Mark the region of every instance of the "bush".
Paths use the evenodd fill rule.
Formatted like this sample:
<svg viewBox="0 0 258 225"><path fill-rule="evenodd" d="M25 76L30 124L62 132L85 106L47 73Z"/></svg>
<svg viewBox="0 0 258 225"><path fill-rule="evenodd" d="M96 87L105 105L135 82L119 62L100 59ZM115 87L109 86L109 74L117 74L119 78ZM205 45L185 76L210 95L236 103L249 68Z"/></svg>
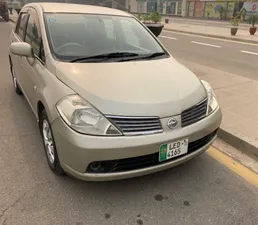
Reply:
<svg viewBox="0 0 258 225"><path fill-rule="evenodd" d="M151 20L151 16L148 14L144 14L143 17L144 22L149 21Z"/></svg>
<svg viewBox="0 0 258 225"><path fill-rule="evenodd" d="M142 15L140 14L138 14L137 17L138 20L142 20Z"/></svg>
<svg viewBox="0 0 258 225"><path fill-rule="evenodd" d="M155 13L152 13L150 17L153 22L156 23L160 22L162 18L162 16L157 12L153 12Z"/></svg>
<svg viewBox="0 0 258 225"><path fill-rule="evenodd" d="M250 24L251 24L253 28L258 20L258 15L250 15L248 18L249 25Z"/></svg>
<svg viewBox="0 0 258 225"><path fill-rule="evenodd" d="M219 11L220 15L220 19L223 20L224 19L226 10L225 9L223 6L220 6Z"/></svg>
<svg viewBox="0 0 258 225"><path fill-rule="evenodd" d="M137 17L138 19L145 22L151 21L155 23L157 23L161 21L162 17L158 12L155 12L151 14L145 14L139 15L141 14L137 15Z"/></svg>
<svg viewBox="0 0 258 225"><path fill-rule="evenodd" d="M239 24L239 18L237 16L232 19L231 19L230 23L231 21L232 26L238 26Z"/></svg>

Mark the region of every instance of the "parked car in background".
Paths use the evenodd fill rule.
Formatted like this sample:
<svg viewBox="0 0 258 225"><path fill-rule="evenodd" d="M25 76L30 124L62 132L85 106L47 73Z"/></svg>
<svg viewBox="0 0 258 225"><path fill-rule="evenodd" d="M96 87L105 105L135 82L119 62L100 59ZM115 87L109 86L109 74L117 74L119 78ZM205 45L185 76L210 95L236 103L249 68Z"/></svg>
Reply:
<svg viewBox="0 0 258 225"><path fill-rule="evenodd" d="M21 9L23 6L22 2L20 1L15 0L13 1L12 2L12 7L17 13L18 15L20 13Z"/></svg>
<svg viewBox="0 0 258 225"><path fill-rule="evenodd" d="M10 41L10 52L9 56L11 73L15 91L19 94L23 94L28 101L37 119L45 150L49 167L58 174L65 172L77 178L84 180L112 180L133 177L148 174L170 168L192 159L207 150L215 139L221 122L221 112L212 88L207 82L199 80L192 72L176 61L155 36L140 22L132 15L122 11L101 7L71 4L53 3L32 3L23 7L15 28L11 34Z"/></svg>
<svg viewBox="0 0 258 225"><path fill-rule="evenodd" d="M2 17L7 23L9 20L9 15L7 2L4 0L0 0L0 17Z"/></svg>

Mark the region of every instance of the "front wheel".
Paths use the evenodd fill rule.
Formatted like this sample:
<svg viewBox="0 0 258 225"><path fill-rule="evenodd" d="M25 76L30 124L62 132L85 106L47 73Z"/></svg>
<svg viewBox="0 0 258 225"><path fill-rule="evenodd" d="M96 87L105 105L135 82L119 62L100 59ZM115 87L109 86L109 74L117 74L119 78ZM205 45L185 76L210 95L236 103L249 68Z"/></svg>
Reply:
<svg viewBox="0 0 258 225"><path fill-rule="evenodd" d="M53 134L51 126L48 119L47 114L45 110L42 111L39 124L40 131L42 138L48 164L51 170L55 172L56 174L60 175L64 174L64 172L60 164L56 148Z"/></svg>

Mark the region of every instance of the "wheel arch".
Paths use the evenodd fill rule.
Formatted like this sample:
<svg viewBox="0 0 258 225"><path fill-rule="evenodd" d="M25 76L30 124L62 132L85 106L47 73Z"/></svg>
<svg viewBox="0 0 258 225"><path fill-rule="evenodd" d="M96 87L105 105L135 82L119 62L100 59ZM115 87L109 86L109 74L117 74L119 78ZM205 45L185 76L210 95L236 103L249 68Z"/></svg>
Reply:
<svg viewBox="0 0 258 225"><path fill-rule="evenodd" d="M43 103L41 103L43 102L39 100L37 104L37 112L38 120L39 120L41 115L43 111L44 109L45 111L45 107Z"/></svg>
<svg viewBox="0 0 258 225"><path fill-rule="evenodd" d="M45 110L49 120L50 124L52 124L52 123L58 116L57 112L55 112L55 107L51 105L48 104L48 99L47 99L42 96L40 96L37 102L37 106L36 110L37 110L35 114L36 114L37 118L37 121L39 124L40 120L43 110Z"/></svg>

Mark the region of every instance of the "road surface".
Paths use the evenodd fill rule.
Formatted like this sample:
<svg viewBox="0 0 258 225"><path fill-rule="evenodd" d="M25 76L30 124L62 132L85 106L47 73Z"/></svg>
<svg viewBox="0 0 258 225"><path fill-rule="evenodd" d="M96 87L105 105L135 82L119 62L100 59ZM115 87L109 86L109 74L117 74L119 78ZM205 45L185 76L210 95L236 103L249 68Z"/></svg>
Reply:
<svg viewBox="0 0 258 225"><path fill-rule="evenodd" d="M242 177L233 172L206 153L192 161L176 168L147 176L133 179L112 182L92 183L75 180L69 177L57 177L48 168L36 123L32 112L23 97L16 95L13 90L8 62L8 37L12 24L0 22L0 41L1 45L0 58L0 169L0 225L105 225L139 225L143 224L150 225L216 225L220 224L229 225L256 225L258 220L258 189L244 179L244 173ZM200 63L213 65L224 69L237 71L234 67L240 59L247 59L241 64L246 74L254 74L255 66L248 68L257 56L244 54L239 51L244 46L236 44L231 48L229 43L211 41L212 45L223 45L222 49L209 47L189 42L191 40L204 42L198 39L191 39L186 36L171 35L166 33L161 35L179 38L178 40L162 39L164 43L175 56L189 60L195 60ZM221 64L224 58L236 54L235 60L231 59L231 64L227 68L226 63ZM255 50L251 48L246 46L246 50ZM229 49L223 51L224 45Z"/></svg>
<svg viewBox="0 0 258 225"><path fill-rule="evenodd" d="M159 38L173 56L179 60L188 61L203 65L223 71L250 78L256 80L258 79L258 45L231 41L205 37L177 33L169 31L163 31Z"/></svg>

